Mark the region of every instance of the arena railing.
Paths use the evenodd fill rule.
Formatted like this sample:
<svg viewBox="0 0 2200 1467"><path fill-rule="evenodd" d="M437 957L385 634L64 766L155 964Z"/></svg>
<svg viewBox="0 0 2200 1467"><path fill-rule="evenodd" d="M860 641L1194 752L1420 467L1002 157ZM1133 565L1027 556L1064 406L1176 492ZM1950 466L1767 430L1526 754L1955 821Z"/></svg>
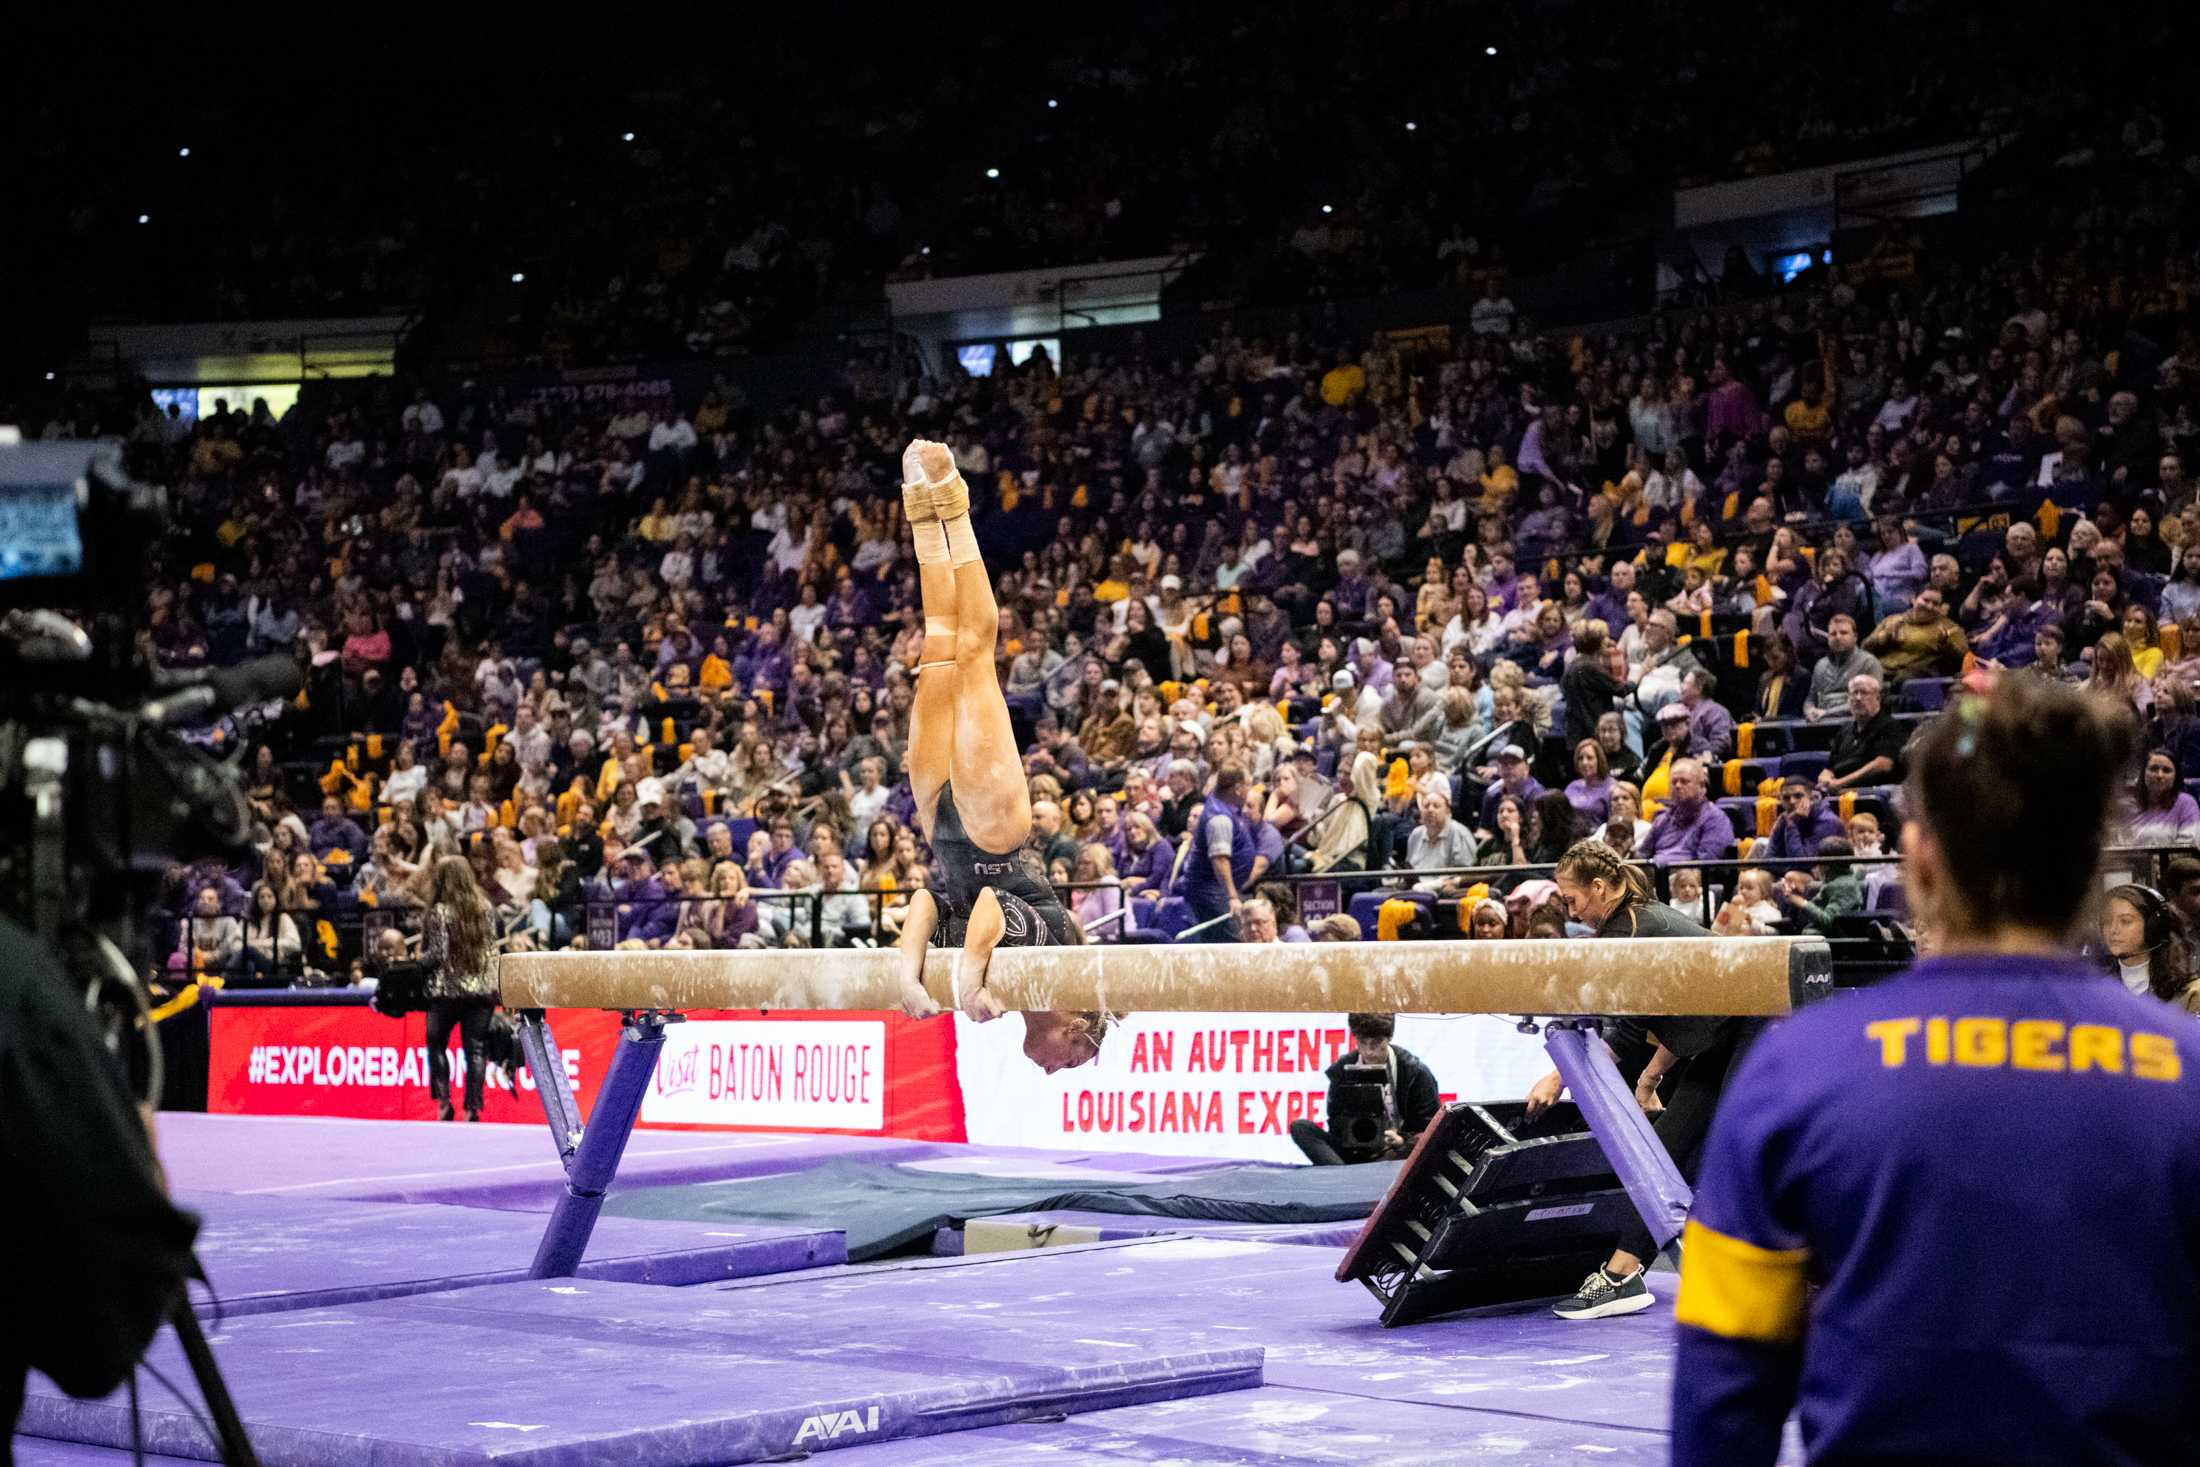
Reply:
<svg viewBox="0 0 2200 1467"><path fill-rule="evenodd" d="M1334 888L1320 904L1343 912L1359 894L1404 895L1426 879L1488 885L1500 901L1506 888L1524 881L1551 879L1556 867L1548 863L1416 869L1394 867L1263 873L1252 889L1279 884L1305 909L1307 888ZM859 887L837 889L749 889L748 896L759 905L783 903L789 907L787 931L801 927L807 946L827 946L826 902L833 897L859 897L871 912L869 924L837 934L855 942L889 947L895 939L885 915L911 893ZM1900 855L1726 858L1665 864L1636 861L1661 899L1669 897L1671 873L1685 868L1699 873L1707 890L1730 895L1741 872L1822 868L1855 871L1901 866ZM392 925L404 932L416 931L420 906L387 904L338 912L323 908L287 908L308 954L316 951L318 924L325 920L356 925L356 952L372 972L370 932ZM577 904L542 904L552 921L552 947L568 946L572 936L587 934L592 946L612 947L617 940L619 898L590 894ZM2190 843L2108 846L2102 853L2103 878L2135 880L2163 890L2170 861L2200 854L2200 847ZM285 967L270 978L298 982L309 969L323 971L325 981L348 983L351 958L329 959L321 945L320 961ZM672 931L687 932L697 911L724 898L686 895L661 899L680 912ZM186 921L196 930L233 918L169 913L167 918L179 935ZM1068 882L1057 889L1068 899L1080 892L1121 886L1117 881ZM501 924L500 941L534 929L532 914L526 923ZM226 979L246 976L242 954L219 970ZM1857 915L1901 923L1906 914L1891 910L1867 910ZM199 977L200 970L188 959L177 978ZM1109 926L1127 919L1109 913L1094 925ZM555 941L562 918L567 941Z"/></svg>

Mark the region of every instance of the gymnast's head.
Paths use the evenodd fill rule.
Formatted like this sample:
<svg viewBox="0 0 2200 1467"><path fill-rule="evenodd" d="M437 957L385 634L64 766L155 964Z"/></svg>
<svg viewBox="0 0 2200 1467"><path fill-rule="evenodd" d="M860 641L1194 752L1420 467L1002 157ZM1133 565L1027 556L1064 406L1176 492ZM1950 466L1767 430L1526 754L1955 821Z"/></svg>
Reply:
<svg viewBox="0 0 2200 1467"><path fill-rule="evenodd" d="M1049 1074L1078 1067L1096 1059L1111 1022L1108 1015L1098 1012L1033 1011L1025 1014L1026 1033L1022 1051L1030 1061Z"/></svg>
<svg viewBox="0 0 2200 1467"><path fill-rule="evenodd" d="M1903 877L1913 911L1932 950L2059 951L2087 915L2120 771L2127 769L2136 731L2128 709L2041 676L2001 676L1987 693L1965 696L1928 727L1912 748L1905 798L1912 817L1902 830Z"/></svg>
<svg viewBox="0 0 2200 1467"><path fill-rule="evenodd" d="M1625 906L1649 900L1650 890L1641 872L1623 860L1617 851L1599 836L1578 840L1563 853L1554 870L1553 880L1568 918L1598 929Z"/></svg>

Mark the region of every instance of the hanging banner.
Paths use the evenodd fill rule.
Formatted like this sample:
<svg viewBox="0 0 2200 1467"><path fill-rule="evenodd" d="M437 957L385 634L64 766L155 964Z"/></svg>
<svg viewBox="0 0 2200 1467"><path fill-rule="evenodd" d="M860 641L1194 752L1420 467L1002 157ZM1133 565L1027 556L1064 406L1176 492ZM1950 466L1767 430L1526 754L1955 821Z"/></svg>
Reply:
<svg viewBox="0 0 2200 1467"><path fill-rule="evenodd" d="M436 1113L429 1087L424 1014L388 1018L365 1006L258 1006L224 1003L210 1009L207 1110L226 1113L343 1116L374 1119L427 1119ZM591 1105L618 1033L617 1015L594 1010L554 1010L550 1017L570 1083L585 1113ZM542 1111L524 1064L509 1078L501 1065L487 1066L483 1112L485 1121L541 1121ZM454 1104L462 1105L465 1067L459 1034L453 1032L448 1052Z"/></svg>
<svg viewBox="0 0 2200 1467"><path fill-rule="evenodd" d="M980 1144L1210 1156L1284 1162L1304 1160L1289 1133L1293 1121L1325 1122L1328 1066L1352 1047L1344 1014L1133 1014L1116 1023L1095 1062L1049 1076L1022 1055L1023 1022L1014 1015L980 1026L958 1015L956 1053L969 1139ZM1518 1099L1550 1066L1536 1037L1520 1034L1509 1021L1485 1016L1408 1016L1398 1017L1396 1042L1432 1067L1444 1099Z"/></svg>
<svg viewBox="0 0 2200 1467"><path fill-rule="evenodd" d="M756 1127L780 1130L837 1130L878 1133L885 1125L887 1060L886 1023L876 1017L836 1021L772 1019L693 1021L671 1027L640 1116L644 1123Z"/></svg>
<svg viewBox="0 0 2200 1467"><path fill-rule="evenodd" d="M640 1117L644 1127L827 1132L956 1141L965 1139L951 1023L941 1020L918 1023L887 1013L696 1013L671 1026ZM426 1120L436 1114L428 1080L424 1015L387 1018L362 1005L255 1005L225 1002L210 1011L207 1109L213 1112ZM598 1010L552 1010L551 1026L583 1117L588 1114L619 1035L619 1015ZM542 1123L533 1077L520 1066L513 1096L501 1065L487 1066L484 1120ZM464 1060L455 1032L448 1051L455 1103L462 1103Z"/></svg>

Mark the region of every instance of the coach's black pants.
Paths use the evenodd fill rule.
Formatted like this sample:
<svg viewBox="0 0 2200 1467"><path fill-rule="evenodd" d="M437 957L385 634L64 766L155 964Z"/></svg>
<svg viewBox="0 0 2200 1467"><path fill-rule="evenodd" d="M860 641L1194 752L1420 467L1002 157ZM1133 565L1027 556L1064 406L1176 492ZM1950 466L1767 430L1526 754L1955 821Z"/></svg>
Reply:
<svg viewBox="0 0 2200 1467"><path fill-rule="evenodd" d="M1744 1033L1722 1041L1694 1058L1678 1061L1661 1086L1665 1108L1653 1118L1653 1129L1682 1176L1693 1187L1704 1145L1725 1080L1746 1042L1748 1025ZM1616 1247L1649 1264L1658 1251L1647 1226L1631 1210L1628 1229L1619 1237Z"/></svg>
<svg viewBox="0 0 2200 1467"><path fill-rule="evenodd" d="M426 1034L431 1096L439 1102L449 1103L450 1094L448 1043L454 1027L459 1030L465 1055L466 1071L464 1098L467 1113L478 1114L483 1104L485 1073L484 1038L494 1006L488 998L432 999L426 1010Z"/></svg>

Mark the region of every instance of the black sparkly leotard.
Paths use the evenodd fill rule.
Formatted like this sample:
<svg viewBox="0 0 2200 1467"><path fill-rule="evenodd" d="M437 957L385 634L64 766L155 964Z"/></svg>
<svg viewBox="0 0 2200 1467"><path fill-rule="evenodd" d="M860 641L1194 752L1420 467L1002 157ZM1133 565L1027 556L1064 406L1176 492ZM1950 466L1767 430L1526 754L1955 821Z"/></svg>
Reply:
<svg viewBox="0 0 2200 1467"><path fill-rule="evenodd" d="M941 785L930 844L933 855L931 889L941 914L933 939L936 945L960 947L970 912L981 890L995 890L1005 916L1004 946L1068 945L1071 939L1067 916L1034 851L1027 847L1006 853L989 852L976 844L966 831L954 803L951 784Z"/></svg>

